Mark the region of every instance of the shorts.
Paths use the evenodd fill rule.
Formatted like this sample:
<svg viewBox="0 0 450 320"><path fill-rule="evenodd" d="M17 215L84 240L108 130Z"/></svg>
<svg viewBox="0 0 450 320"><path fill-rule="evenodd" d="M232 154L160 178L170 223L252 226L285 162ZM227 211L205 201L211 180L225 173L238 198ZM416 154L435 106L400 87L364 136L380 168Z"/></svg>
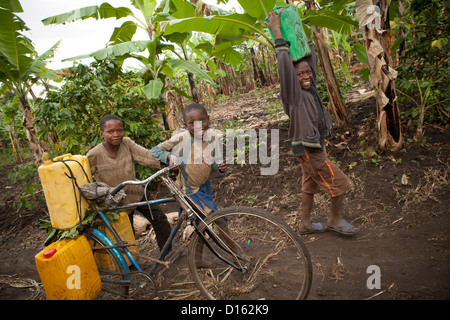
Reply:
<svg viewBox="0 0 450 320"><path fill-rule="evenodd" d="M325 153L319 150L315 151L311 151L311 149L305 148L305 156L298 157L300 161L302 169L302 192L313 194L317 193L319 186L332 197L337 197L346 193L350 188L350 182L348 178L339 167L330 161L325 154Z"/></svg>

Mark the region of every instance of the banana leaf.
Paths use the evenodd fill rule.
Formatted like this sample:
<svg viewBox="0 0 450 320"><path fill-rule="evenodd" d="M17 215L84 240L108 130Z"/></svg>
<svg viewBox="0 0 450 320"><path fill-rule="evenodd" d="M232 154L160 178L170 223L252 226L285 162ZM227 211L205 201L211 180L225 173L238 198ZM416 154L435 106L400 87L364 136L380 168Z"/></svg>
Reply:
<svg viewBox="0 0 450 320"><path fill-rule="evenodd" d="M327 28L335 31L341 34L350 35L353 30L358 27L358 22L354 20L348 16L341 15L337 12L329 10L323 9L319 11L308 10L304 17L303 23L310 24L316 26L320 28Z"/></svg>
<svg viewBox="0 0 450 320"><path fill-rule="evenodd" d="M44 25L57 24L62 24L73 21L80 20L84 20L89 18L100 19L113 18L118 19L133 15L132 11L129 8L123 7L116 8L107 3L104 3L99 6L91 6L80 8L73 10L69 11L65 13L53 16L43 19L42 22Z"/></svg>

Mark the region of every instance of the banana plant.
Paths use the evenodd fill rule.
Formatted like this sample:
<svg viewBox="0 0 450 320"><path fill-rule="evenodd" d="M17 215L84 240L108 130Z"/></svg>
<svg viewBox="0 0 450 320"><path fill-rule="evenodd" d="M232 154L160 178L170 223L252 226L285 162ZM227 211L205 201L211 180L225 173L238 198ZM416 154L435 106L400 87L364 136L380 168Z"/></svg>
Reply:
<svg viewBox="0 0 450 320"><path fill-rule="evenodd" d="M161 21L161 29L164 35L169 35L173 33L189 31L193 31L209 33L215 35L214 48L217 52L229 46L236 45L248 39L253 39L269 47L274 50L274 46L264 22L268 14L274 7L286 5L284 0L237 0L245 12L241 14L223 11L215 13L220 13L213 16L198 16ZM337 4L335 8L325 9L318 11L308 10L305 16L300 12L304 24L316 26L321 28L325 27L331 30L347 35L358 25L350 16L341 15L339 10L342 6ZM310 28L306 27L305 30L310 36ZM343 0L342 3L348 3L349 1Z"/></svg>
<svg viewBox="0 0 450 320"><path fill-rule="evenodd" d="M135 58L143 62L149 75L145 91L147 98L151 100L158 99L162 96L165 86L165 77L172 74L174 69L182 69L194 75L202 78L208 83L215 85L211 77L203 70L188 61L180 61L180 59L169 59L159 55L165 50L175 51L172 44L163 43L161 38L156 32L154 25L155 17L160 19L164 16L183 16L187 14L195 14L195 6L184 0L161 1L158 6L156 0L131 0L131 4L136 10L132 10L126 7L114 7L107 3L103 3L99 6L91 6L78 9L43 19L44 25L57 24L62 24L73 21L91 18L96 19L117 19L126 18L131 20L126 21L119 27L114 29L107 47L82 56L73 57L65 60L75 60L87 57L93 57L97 59L102 59L113 56L119 59ZM145 30L149 38L148 40L132 41L138 27ZM149 53L149 57L144 57L140 54L147 49ZM142 13L137 16L136 11ZM158 11L161 15L155 15Z"/></svg>
<svg viewBox="0 0 450 320"><path fill-rule="evenodd" d="M202 16L202 15L176 19L172 19L165 21L160 21L160 29L164 36L169 36L175 33L180 33L188 31L193 31L207 33L215 35L212 52L218 52L225 50L231 46L237 45L248 39L254 39L270 47L274 48L270 35L264 31L266 29L264 22L268 12L272 10L275 5L284 4L282 0L247 0L243 1L239 1L245 12L242 14L223 11L219 14L211 16Z"/></svg>
<svg viewBox="0 0 450 320"><path fill-rule="evenodd" d="M1 125L1 130L8 132L13 152L16 154L18 164L19 163L23 163L24 161L20 145L19 134L18 129L16 124L21 122L22 114L19 109L19 104L17 95L11 100L5 101L2 106L2 119L0 119Z"/></svg>
<svg viewBox="0 0 450 320"><path fill-rule="evenodd" d="M28 100L28 95L36 82L45 78L52 78L55 72L46 68L46 61L53 56L59 42L54 45L47 51L41 55L38 55L30 39L24 35L24 31L28 30L25 23L16 13L23 12L22 6L18 0L0 0L0 73L1 91L9 90L15 94L19 100L19 104L24 117L23 124L26 129L31 151L33 150L36 164L42 163L42 154L47 149L46 145L36 139L36 129L33 123L33 118L32 109Z"/></svg>
<svg viewBox="0 0 450 320"><path fill-rule="evenodd" d="M343 35L350 35L353 30L358 27L358 22L351 17L350 16L341 14L341 13L345 6L350 4L354 2L354 0L339 0L337 1L320 1L325 5L319 9L321 10L308 10L303 17L302 21L308 25L312 25L321 28L326 28Z"/></svg>
<svg viewBox="0 0 450 320"><path fill-rule="evenodd" d="M193 35L192 32L184 31L164 35L164 38L177 46L172 51L178 59L172 59L170 63L172 67L178 68L182 67L186 70L189 86L191 90L192 100L195 102L199 102L196 86L194 79L194 74L198 68L204 74L201 76L210 85L216 86L216 85L206 72L200 69L193 61L194 51L190 49L193 45L191 39ZM167 0L162 2L154 17L155 22L196 16L197 8L194 4L184 0ZM160 30L156 26L155 30L160 35Z"/></svg>
<svg viewBox="0 0 450 320"><path fill-rule="evenodd" d="M399 106L396 91L396 85L395 81L398 73L394 68L395 66L391 50L391 39L389 15L389 0L365 1L357 0L355 4L358 21L365 40L368 64L370 72L369 77L369 83L374 89L374 95L377 105L378 141L381 149L395 152L401 150L403 143L403 137ZM372 9L375 5L378 11Z"/></svg>

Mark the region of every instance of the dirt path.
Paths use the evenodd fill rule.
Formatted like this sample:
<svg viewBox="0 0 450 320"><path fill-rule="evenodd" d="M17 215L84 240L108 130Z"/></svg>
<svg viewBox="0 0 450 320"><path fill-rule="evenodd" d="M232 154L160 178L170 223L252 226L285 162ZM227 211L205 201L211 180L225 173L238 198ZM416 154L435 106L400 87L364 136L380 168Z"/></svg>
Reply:
<svg viewBox="0 0 450 320"><path fill-rule="evenodd" d="M448 128L426 127L426 144L416 145L406 140L404 149L395 154L383 154L376 148L375 129L375 104L369 93L361 97L356 91L348 107L353 126L345 129L334 128L326 146L330 156L351 178L353 187L346 201L345 218L362 229L357 236L348 238L329 232L318 235L302 236L312 257L314 277L309 298L313 300L345 299L350 300L375 299L397 300L416 299L450 299L449 241L450 219L448 215L449 199ZM213 126L260 130L268 129L271 134L279 134L280 148L280 163L277 175L260 175L260 165L230 165L225 177L212 176L212 184L219 207L234 205L249 205L264 208L281 217L295 229L299 223L298 211L301 197L301 172L297 161L292 155L287 138L288 125L279 105L279 97L274 88L265 88L210 107L210 114ZM43 202L36 208L16 212L11 208L20 190L7 179L7 168L0 173L0 299L45 299L34 263L34 256L41 248L46 233L38 227L39 219L46 218L46 208ZM170 285L186 278L187 267L182 256L168 275L162 278L165 299L175 299L175 286ZM316 197L312 216L315 221L325 221L329 211L329 197L320 192ZM380 273L380 288L368 289L367 282L373 272L367 272L369 266L377 266ZM412 137L413 131L405 126L405 138ZM138 241L147 243L152 241L145 236ZM197 295L190 295L188 299L196 299Z"/></svg>

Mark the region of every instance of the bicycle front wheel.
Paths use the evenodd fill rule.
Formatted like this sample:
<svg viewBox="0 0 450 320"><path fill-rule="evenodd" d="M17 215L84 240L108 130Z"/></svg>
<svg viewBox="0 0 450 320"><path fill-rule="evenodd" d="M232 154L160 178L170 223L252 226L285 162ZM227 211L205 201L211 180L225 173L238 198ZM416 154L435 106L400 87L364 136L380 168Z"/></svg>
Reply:
<svg viewBox="0 0 450 320"><path fill-rule="evenodd" d="M229 299L246 300L267 299L274 300L281 299L285 300L306 299L308 295L312 279L312 269L309 253L299 236L284 221L273 215L260 209L244 207L230 207L214 213L198 224L200 234L194 234L189 246L188 258L190 271L196 284L204 296L209 299Z"/></svg>

